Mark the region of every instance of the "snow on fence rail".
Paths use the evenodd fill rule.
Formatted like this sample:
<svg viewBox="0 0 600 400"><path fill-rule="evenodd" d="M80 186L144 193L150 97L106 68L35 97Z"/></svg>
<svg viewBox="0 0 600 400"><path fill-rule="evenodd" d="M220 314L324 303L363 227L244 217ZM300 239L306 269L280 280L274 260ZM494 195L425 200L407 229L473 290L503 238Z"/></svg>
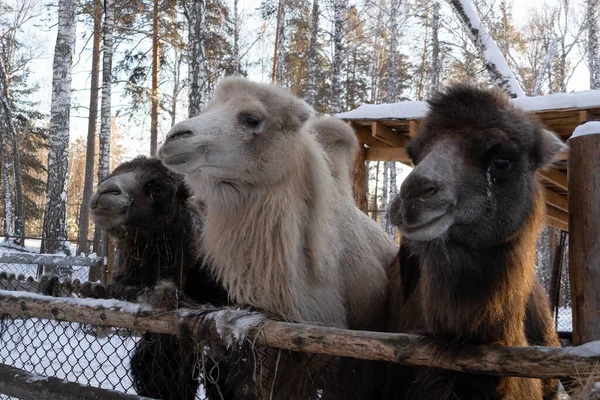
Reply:
<svg viewBox="0 0 600 400"><path fill-rule="evenodd" d="M75 322L90 325L119 327L149 332L176 335L181 323L194 338L205 339L207 332L228 344L247 339L256 345L312 353L372 360L377 360L487 374L540 378L558 378L565 377L578 378L596 373L600 360L600 341L571 348L476 346L464 349L460 354L447 357L422 342L421 338L415 335L343 330L335 328L289 323L270 320L258 313L229 308L219 309L204 307L196 309L181 309L174 311L155 310L146 305L113 300L56 298L23 292L12 292L0 290L0 313L23 317Z"/></svg>

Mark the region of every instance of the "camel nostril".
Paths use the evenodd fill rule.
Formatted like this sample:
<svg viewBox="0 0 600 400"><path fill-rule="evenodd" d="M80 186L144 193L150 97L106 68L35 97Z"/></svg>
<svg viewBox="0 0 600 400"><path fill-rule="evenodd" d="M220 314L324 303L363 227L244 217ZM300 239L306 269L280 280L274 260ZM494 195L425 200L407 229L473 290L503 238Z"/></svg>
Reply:
<svg viewBox="0 0 600 400"><path fill-rule="evenodd" d="M408 185L402 188L401 193L401 197L405 199L420 199L422 200L430 197L434 195L438 192L438 186L436 182L429 179L417 178L404 183Z"/></svg>
<svg viewBox="0 0 600 400"><path fill-rule="evenodd" d="M179 131L176 131L168 135L166 139L167 141L172 140L180 139L183 138L188 137L192 135L192 131L190 130L183 130Z"/></svg>

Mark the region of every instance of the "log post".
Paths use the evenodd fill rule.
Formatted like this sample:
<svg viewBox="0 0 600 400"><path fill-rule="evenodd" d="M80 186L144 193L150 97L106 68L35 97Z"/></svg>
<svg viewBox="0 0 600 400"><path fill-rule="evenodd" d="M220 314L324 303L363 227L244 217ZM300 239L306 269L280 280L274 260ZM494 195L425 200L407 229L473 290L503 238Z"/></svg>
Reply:
<svg viewBox="0 0 600 400"><path fill-rule="evenodd" d="M580 345L600 338L600 176L600 122L589 122L578 127L568 141L570 148L568 167L569 205L569 269L573 310L573 345Z"/></svg>

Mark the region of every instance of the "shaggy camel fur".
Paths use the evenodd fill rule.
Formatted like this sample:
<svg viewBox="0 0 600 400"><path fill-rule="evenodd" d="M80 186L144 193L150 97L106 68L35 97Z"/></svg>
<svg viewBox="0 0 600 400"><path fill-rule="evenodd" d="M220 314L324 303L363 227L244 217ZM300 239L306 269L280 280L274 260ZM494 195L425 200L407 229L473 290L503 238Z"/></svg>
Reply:
<svg viewBox="0 0 600 400"><path fill-rule="evenodd" d="M99 184L97 192L90 201L91 214L96 226L105 230L117 245L116 263L113 281L123 285L136 286L142 289L152 287L165 280L172 280L178 289L195 302L222 305L227 304L227 292L212 278L199 257L200 215L197 206L190 201L191 194L181 176L169 170L156 159L139 157L117 167L109 177ZM197 368L192 341L168 335L145 333L137 344L131 359L131 372L135 389L139 395L166 400L194 399L200 382L196 378ZM209 399L221 399L219 390L228 396L223 378L213 384L208 377L205 391ZM161 306L166 302L168 307L177 307L177 296L160 296ZM208 359L202 372L214 369L214 362ZM227 366L220 366L223 377Z"/></svg>
<svg viewBox="0 0 600 400"><path fill-rule="evenodd" d="M400 193L390 205L390 219L400 230L403 236L398 265L391 273L389 328L394 331L424 331L430 334L435 345L459 352L462 346L472 344L528 345L526 334L549 345L559 345L553 330L548 304L536 281L535 264L537 236L544 223L545 208L543 193L535 175L537 170L548 165L563 145L556 136L545 130L526 113L513 107L504 94L497 90L484 90L466 85L455 85L429 100L430 109L420 131L407 147L416 167L403 183ZM539 380L477 375L423 368L412 369L391 367L388 398L436 399L542 399L542 386ZM402 378L405 385L395 385L393 380ZM411 370L417 373L409 379Z"/></svg>
<svg viewBox="0 0 600 400"><path fill-rule="evenodd" d="M351 130L338 126L332 133L338 139L328 140L323 125L332 121L316 121L311 133L307 124L313 113L309 106L282 88L254 83L242 78L229 78L221 81L213 98L201 115L175 125L157 154L169 168L183 174L206 209L206 223L202 239L207 258L215 275L225 287L233 300L266 310L288 321L312 323L356 329L378 329L383 327L388 268L397 251L397 246L378 226L357 208L342 181L342 176L349 168L354 138Z"/></svg>

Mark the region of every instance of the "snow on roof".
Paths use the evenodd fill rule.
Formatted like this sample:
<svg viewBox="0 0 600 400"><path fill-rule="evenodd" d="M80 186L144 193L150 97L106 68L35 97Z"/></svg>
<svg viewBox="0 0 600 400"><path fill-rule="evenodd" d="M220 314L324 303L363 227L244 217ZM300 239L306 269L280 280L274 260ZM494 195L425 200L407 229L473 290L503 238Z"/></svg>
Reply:
<svg viewBox="0 0 600 400"><path fill-rule="evenodd" d="M579 92L565 93L557 93L545 96L527 97L522 97L510 100L517 106L526 111L535 112L535 111L552 110L575 108L579 109L590 108L600 108L600 90L588 90ZM337 114L335 116L342 119L358 120L363 119L419 119L424 117L428 109L427 103L423 101L407 101L405 102L375 105L371 104L366 104L350 111Z"/></svg>
<svg viewBox="0 0 600 400"><path fill-rule="evenodd" d="M578 126L571 137L571 139L581 136L588 135L596 134L600 134L600 121L591 121L584 124Z"/></svg>

